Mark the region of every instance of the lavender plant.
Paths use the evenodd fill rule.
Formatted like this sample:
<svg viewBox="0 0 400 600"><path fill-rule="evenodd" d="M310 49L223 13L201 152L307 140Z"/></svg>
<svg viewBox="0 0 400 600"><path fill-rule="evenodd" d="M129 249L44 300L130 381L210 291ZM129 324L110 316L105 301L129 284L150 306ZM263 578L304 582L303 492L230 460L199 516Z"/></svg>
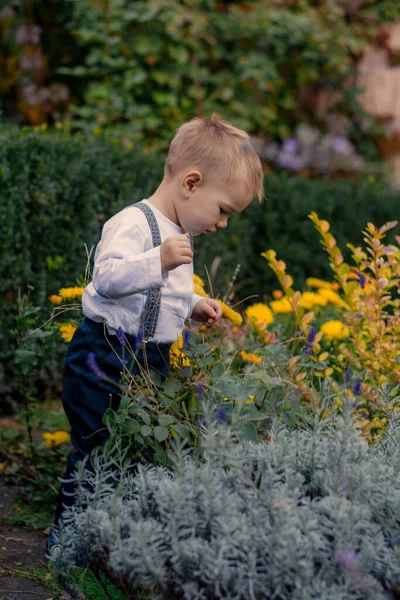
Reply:
<svg viewBox="0 0 400 600"><path fill-rule="evenodd" d="M104 571L130 600L146 589L152 598L189 600L230 598L241 599L319 600L400 599L400 460L400 421L394 417L384 441L371 445L362 442L349 417L328 426L316 422L312 429L291 431L280 425L273 426L270 443L233 443L230 428L215 419L204 434L202 460L195 460L179 446L175 447L176 462L174 470L140 464L134 474L125 455L118 445L93 458L92 470L79 470L80 498L78 505L70 511L61 538L64 550L55 566L58 579L66 586L73 599L78 598L79 591L67 582L76 552L86 551L90 565L96 572Z"/></svg>

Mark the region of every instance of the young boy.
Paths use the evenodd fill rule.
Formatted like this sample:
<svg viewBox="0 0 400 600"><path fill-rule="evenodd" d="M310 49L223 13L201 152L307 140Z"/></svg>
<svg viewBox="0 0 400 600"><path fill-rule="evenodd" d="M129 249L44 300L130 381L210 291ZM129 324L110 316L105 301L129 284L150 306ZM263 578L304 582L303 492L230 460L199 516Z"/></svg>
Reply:
<svg viewBox="0 0 400 600"><path fill-rule="evenodd" d="M78 463L109 436L101 420L108 406L117 409L119 402L118 388L110 383L109 379L119 383L124 366L122 347L127 344L137 349L138 365L158 371L162 379L168 374L170 345L179 337L188 318L211 327L221 318L221 306L214 300L193 294L192 236L212 233L227 226L229 217L244 210L255 195L261 202L263 194L263 174L260 160L253 149L247 134L213 115L210 119L196 118L180 127L171 143L165 166L164 178L155 193L146 200L126 208L110 219L104 226L101 239L96 249L92 282L85 289L82 300L84 320L79 326L69 346L66 359L62 400L71 428L71 440L75 450L69 457L64 479L70 479ZM74 484L62 483L58 500L55 523L59 524L64 507L73 503ZM53 528L46 549L46 557L53 561L60 550Z"/></svg>

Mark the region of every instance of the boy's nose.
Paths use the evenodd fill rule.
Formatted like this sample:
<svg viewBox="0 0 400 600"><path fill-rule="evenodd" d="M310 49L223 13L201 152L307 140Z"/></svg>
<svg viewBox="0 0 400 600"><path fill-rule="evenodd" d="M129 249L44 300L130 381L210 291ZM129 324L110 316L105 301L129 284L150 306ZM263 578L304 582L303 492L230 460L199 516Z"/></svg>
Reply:
<svg viewBox="0 0 400 600"><path fill-rule="evenodd" d="M222 219L217 223L216 227L219 228L226 228L228 223L227 219Z"/></svg>

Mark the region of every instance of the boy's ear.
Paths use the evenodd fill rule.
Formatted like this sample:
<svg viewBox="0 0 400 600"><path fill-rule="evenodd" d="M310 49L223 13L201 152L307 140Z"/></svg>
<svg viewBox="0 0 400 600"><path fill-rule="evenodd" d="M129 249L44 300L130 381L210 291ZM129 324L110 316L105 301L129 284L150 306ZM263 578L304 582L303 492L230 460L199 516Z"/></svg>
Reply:
<svg viewBox="0 0 400 600"><path fill-rule="evenodd" d="M196 187L200 186L203 182L203 176L199 171L195 170L186 173L182 180L182 186L185 193L189 193L193 191Z"/></svg>

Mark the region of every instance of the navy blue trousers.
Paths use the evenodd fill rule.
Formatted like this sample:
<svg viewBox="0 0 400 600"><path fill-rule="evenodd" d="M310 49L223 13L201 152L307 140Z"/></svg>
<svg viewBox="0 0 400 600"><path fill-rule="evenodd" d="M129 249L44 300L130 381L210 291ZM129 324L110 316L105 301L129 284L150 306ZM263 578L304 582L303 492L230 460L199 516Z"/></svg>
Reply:
<svg viewBox="0 0 400 600"><path fill-rule="evenodd" d="M91 453L93 449L103 444L110 434L101 420L108 407L117 410L121 392L117 385L99 378L86 364L89 353L94 353L99 369L109 378L118 384L124 367L123 361L128 361L128 367L131 374L139 374L140 368L127 348L135 349L135 337L125 334L128 345L125 349L121 344L118 336L108 334L102 323L96 323L87 318L78 327L69 345L66 357L63 382L62 403L71 427L71 440L74 450L69 456L63 479L70 479L79 461ZM143 368L147 367L159 373L163 381L167 377L169 366L169 344L158 344L150 342L145 344L145 357L142 347L135 352L137 361ZM61 484L56 510L55 523L58 524L65 506L73 506L75 485L71 482Z"/></svg>

